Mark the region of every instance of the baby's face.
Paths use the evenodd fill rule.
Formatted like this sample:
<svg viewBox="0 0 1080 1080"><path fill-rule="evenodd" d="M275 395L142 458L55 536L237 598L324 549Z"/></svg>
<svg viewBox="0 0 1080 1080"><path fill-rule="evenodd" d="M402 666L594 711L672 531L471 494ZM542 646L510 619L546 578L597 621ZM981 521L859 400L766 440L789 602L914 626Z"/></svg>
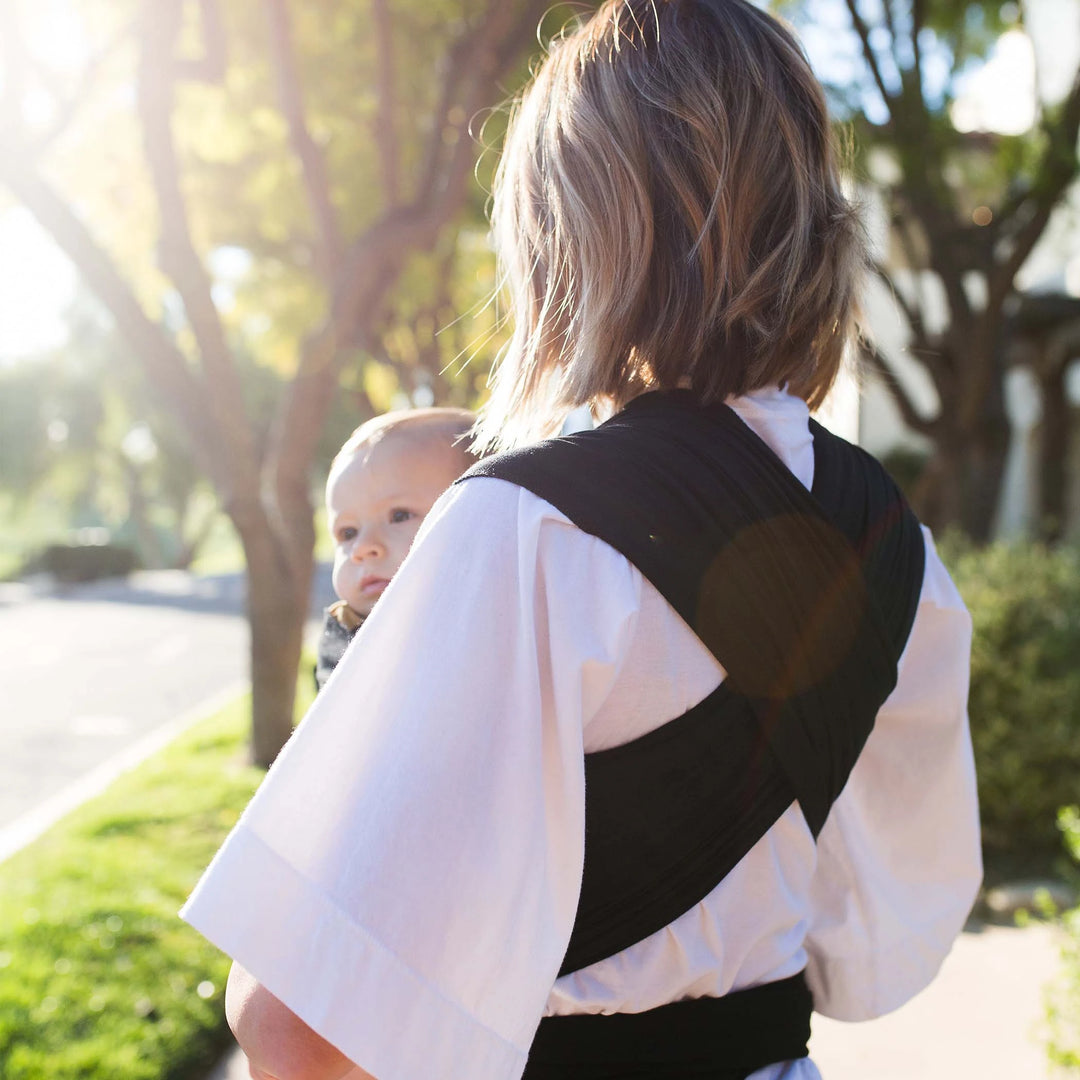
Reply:
<svg viewBox="0 0 1080 1080"><path fill-rule="evenodd" d="M371 447L364 447L331 475L327 490L328 521L335 547L333 583L336 594L359 614L367 616L403 561L422 520L442 492L461 474L461 458L450 448L432 448L430 444L391 433Z"/></svg>

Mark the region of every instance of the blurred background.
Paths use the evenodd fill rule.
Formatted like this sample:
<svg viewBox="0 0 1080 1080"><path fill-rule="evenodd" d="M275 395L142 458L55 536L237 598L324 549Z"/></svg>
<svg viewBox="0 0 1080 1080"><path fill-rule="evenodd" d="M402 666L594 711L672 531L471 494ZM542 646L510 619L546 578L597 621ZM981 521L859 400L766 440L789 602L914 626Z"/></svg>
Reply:
<svg viewBox="0 0 1080 1080"><path fill-rule="evenodd" d="M510 102L554 33L596 5L481 0L0 0L0 861L0 1076L7 1080L53 1077L202 1077L228 1044L221 1020L224 962L173 916L310 697L310 622L330 597L322 493L328 462L347 434L371 414L409 405L482 403L489 367L506 335L484 213ZM1080 0L783 0L773 8L794 25L829 96L852 195L861 203L875 258L864 301L866 334L822 419L884 460L936 536L976 621L971 712L980 777L988 885L939 998L886 1034L909 1055L814 1029L826 1078L1080 1075L1080 916L1059 914L1074 902L1080 782ZM910 1050L936 1023L943 1029L922 1059Z"/></svg>

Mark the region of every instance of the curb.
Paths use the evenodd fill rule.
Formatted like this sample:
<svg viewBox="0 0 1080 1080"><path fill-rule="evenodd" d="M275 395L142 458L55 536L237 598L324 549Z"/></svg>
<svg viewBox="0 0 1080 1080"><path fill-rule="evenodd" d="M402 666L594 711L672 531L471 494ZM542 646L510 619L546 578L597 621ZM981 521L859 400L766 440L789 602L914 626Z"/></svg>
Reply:
<svg viewBox="0 0 1080 1080"><path fill-rule="evenodd" d="M0 829L0 864L38 838L53 825L83 804L101 793L123 774L134 768L165 747L200 720L204 719L248 690L250 685L246 679L231 685L174 719L159 727L115 756L99 765L40 804Z"/></svg>
<svg viewBox="0 0 1080 1080"><path fill-rule="evenodd" d="M235 1042L221 1057L206 1076L204 1080L251 1080L246 1057Z"/></svg>

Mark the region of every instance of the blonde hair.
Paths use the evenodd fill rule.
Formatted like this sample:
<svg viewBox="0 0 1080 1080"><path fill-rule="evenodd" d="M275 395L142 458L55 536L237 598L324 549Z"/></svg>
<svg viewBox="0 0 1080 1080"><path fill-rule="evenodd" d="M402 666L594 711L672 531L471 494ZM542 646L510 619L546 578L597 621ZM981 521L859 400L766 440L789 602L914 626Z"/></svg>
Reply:
<svg viewBox="0 0 1080 1080"><path fill-rule="evenodd" d="M855 318L857 281L865 259L861 226L841 190L823 92L796 40L781 23L743 0L607 0L592 18L555 44L513 114L495 181L492 222L503 282L508 289L514 332L492 376L492 395L478 426L477 445L490 449L518 444L554 433L568 410L583 405L620 407L643 390L688 386L705 402L781 383L817 407L835 379Z"/></svg>
<svg viewBox="0 0 1080 1080"><path fill-rule="evenodd" d="M405 437L436 452L456 454L459 458L462 474L479 459L468 447L468 438L476 420L476 414L464 409L445 407L432 407L393 411L374 417L358 427L347 439L331 463L328 482L339 470L359 453L390 437Z"/></svg>

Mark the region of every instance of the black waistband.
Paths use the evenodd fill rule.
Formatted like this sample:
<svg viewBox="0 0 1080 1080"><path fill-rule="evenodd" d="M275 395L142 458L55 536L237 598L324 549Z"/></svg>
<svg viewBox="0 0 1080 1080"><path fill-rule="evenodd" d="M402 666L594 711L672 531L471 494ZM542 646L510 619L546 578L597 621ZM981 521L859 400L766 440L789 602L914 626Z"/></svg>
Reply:
<svg viewBox="0 0 1080 1080"><path fill-rule="evenodd" d="M793 977L715 998L702 998L673 1003L637 1014L551 1016L541 1021L522 1080L614 1080L627 1077L636 1080L705 1080L741 1080L767 1065L807 1056L812 999L802 973Z"/></svg>

